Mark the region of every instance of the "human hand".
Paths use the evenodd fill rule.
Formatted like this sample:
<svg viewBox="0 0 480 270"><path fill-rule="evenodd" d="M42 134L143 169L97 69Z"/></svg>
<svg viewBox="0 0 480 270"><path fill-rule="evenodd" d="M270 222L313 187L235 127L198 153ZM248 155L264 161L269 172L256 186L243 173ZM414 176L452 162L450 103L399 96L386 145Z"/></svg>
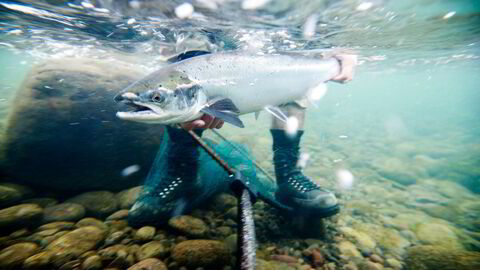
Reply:
<svg viewBox="0 0 480 270"><path fill-rule="evenodd" d="M182 128L186 129L184 130L189 130L201 128L207 129L210 128L214 128L218 129L222 127L224 123L224 121L209 115L205 114L199 119L198 119L180 124Z"/></svg>
<svg viewBox="0 0 480 270"><path fill-rule="evenodd" d="M353 78L355 66L357 62L357 57L356 55L348 54L339 54L334 56L340 63L340 74L339 74L331 79L333 81L341 83L345 83L351 81Z"/></svg>

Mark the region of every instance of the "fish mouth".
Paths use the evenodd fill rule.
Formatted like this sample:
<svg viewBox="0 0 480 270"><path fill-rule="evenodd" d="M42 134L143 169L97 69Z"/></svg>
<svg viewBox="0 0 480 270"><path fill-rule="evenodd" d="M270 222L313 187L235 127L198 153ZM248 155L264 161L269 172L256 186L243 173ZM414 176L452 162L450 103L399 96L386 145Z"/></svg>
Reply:
<svg viewBox="0 0 480 270"><path fill-rule="evenodd" d="M128 120L145 119L145 120L158 117L159 115L157 112L158 108L155 109L150 106L152 105L141 103L139 98L136 94L129 92L117 95L114 99L116 102L120 102L128 106L132 110L126 111L120 111L116 113L117 117Z"/></svg>

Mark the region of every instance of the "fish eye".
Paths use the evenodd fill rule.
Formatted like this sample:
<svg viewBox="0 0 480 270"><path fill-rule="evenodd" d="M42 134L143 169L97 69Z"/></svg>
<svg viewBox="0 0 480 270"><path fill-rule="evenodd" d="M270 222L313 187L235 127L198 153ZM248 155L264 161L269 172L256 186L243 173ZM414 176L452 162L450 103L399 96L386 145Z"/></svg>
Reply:
<svg viewBox="0 0 480 270"><path fill-rule="evenodd" d="M153 93L151 99L153 100L151 101L158 102L162 102L166 99L159 93Z"/></svg>

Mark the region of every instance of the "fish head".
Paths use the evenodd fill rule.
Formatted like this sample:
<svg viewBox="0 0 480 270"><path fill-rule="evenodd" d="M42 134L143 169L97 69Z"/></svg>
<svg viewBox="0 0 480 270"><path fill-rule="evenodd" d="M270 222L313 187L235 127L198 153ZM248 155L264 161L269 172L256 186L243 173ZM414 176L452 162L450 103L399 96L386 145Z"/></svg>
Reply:
<svg viewBox="0 0 480 270"><path fill-rule="evenodd" d="M121 119L146 123L169 124L180 123L193 120L197 118L201 115L200 111L207 103L207 96L200 85L191 80L185 73L174 70L160 70L130 85L115 96L114 101L124 103L133 109L132 111L117 112L116 116Z"/></svg>

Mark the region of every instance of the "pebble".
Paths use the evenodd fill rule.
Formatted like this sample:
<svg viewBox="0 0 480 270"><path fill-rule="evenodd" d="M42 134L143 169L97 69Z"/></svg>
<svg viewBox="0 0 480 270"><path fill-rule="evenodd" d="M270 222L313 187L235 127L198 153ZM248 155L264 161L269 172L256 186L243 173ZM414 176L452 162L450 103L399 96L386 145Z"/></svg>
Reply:
<svg viewBox="0 0 480 270"><path fill-rule="evenodd" d="M156 232L156 231L155 227L149 226L145 226L141 228L137 230L137 231L135 234L134 239L141 242L144 242L152 240Z"/></svg>
<svg viewBox="0 0 480 270"><path fill-rule="evenodd" d="M384 262L383 257L382 259L379 255L375 254L373 254L370 256L370 260L373 262L378 263L383 265Z"/></svg>
<svg viewBox="0 0 480 270"><path fill-rule="evenodd" d="M121 242L127 235L125 232L121 231L116 231L107 236L106 240L105 241L105 245L107 246L117 244Z"/></svg>
<svg viewBox="0 0 480 270"><path fill-rule="evenodd" d="M150 258L141 261L128 268L128 270L167 270L167 266L160 260L155 258Z"/></svg>
<svg viewBox="0 0 480 270"><path fill-rule="evenodd" d="M217 269L219 267L229 263L230 259L229 251L225 244L222 242L214 240L187 240L175 245L172 251L172 258L181 265L194 268L195 267L204 267L210 269Z"/></svg>
<svg viewBox="0 0 480 270"><path fill-rule="evenodd" d="M383 266L377 263L376 263L369 261L362 261L358 266L359 270L383 270Z"/></svg>
<svg viewBox="0 0 480 270"><path fill-rule="evenodd" d="M322 253L317 249L313 249L311 252L312 260L313 264L315 267L319 267L323 265L325 263L325 259Z"/></svg>
<svg viewBox="0 0 480 270"><path fill-rule="evenodd" d="M17 269L21 266L25 259L33 255L38 249L38 245L34 243L26 242L14 244L8 247L7 247L0 251L0 269Z"/></svg>
<svg viewBox="0 0 480 270"><path fill-rule="evenodd" d="M237 234L232 234L230 235L224 239L224 242L231 253L236 253L237 251L237 243L238 239L237 238Z"/></svg>
<svg viewBox="0 0 480 270"><path fill-rule="evenodd" d="M102 259L104 261L112 261L119 257L124 258L128 257L128 250L129 250L127 246L119 244L118 244L100 250L99 249L98 254Z"/></svg>
<svg viewBox="0 0 480 270"><path fill-rule="evenodd" d="M74 197L68 200L67 202L80 204L85 208L87 215L99 218L104 218L115 212L118 208L117 207L117 201L115 198L114 194L108 191L94 191L92 192L87 192Z"/></svg>
<svg viewBox="0 0 480 270"><path fill-rule="evenodd" d="M46 269L49 265L51 261L51 257L52 255L51 253L47 251L43 251L27 258L23 263L23 268L26 269Z"/></svg>
<svg viewBox="0 0 480 270"><path fill-rule="evenodd" d="M30 199L22 200L22 203L27 203L36 204L43 208L44 208L56 205L58 202L56 199L48 197L40 197L38 198L34 198Z"/></svg>
<svg viewBox="0 0 480 270"><path fill-rule="evenodd" d="M106 220L116 220L127 219L128 217L128 210L122 209L123 210L119 210L107 217Z"/></svg>
<svg viewBox="0 0 480 270"><path fill-rule="evenodd" d="M39 206L35 204L22 204L10 207L0 210L0 230L5 229L20 228L23 226L33 226L37 224L41 221L43 214L43 209Z"/></svg>
<svg viewBox="0 0 480 270"><path fill-rule="evenodd" d="M238 215L238 209L237 207L233 207L229 209L228 209L226 213L224 215L226 219L233 219L233 220L237 219Z"/></svg>
<svg viewBox="0 0 480 270"><path fill-rule="evenodd" d="M17 202L21 200L22 199L22 195L20 191L12 187L7 186L2 184L1 186L0 184L0 206L7 206Z"/></svg>
<svg viewBox="0 0 480 270"><path fill-rule="evenodd" d="M120 192L115 195L115 199L117 200L119 208L122 209L129 209L132 207L136 200L138 196L142 191L143 190L143 186L138 186Z"/></svg>
<svg viewBox="0 0 480 270"><path fill-rule="evenodd" d="M76 223L76 227L94 226L106 232L107 230L108 232L109 228L106 224L99 220L94 218L84 218L82 219Z"/></svg>
<svg viewBox="0 0 480 270"><path fill-rule="evenodd" d="M85 270L97 270L102 269L102 262L101 257L97 255L92 255L94 256L90 256L83 261L82 265L82 269Z"/></svg>
<svg viewBox="0 0 480 270"><path fill-rule="evenodd" d="M32 195L33 191L29 188L25 186L13 183L1 183L0 186L0 207L3 207L11 205L18 202L24 198Z"/></svg>
<svg viewBox="0 0 480 270"><path fill-rule="evenodd" d="M299 260L298 259L292 256L286 255L282 255L274 254L276 255L271 255L270 258L272 260L278 261L286 263L295 263Z"/></svg>
<svg viewBox="0 0 480 270"><path fill-rule="evenodd" d="M37 228L37 231L46 230L56 229L61 230L70 230L74 228L75 224L73 222L69 222L59 221L58 222L54 222L45 224Z"/></svg>
<svg viewBox="0 0 480 270"><path fill-rule="evenodd" d="M167 254L167 250L166 250L161 242L157 241L152 241L141 246L136 253L138 259L141 260L148 258L152 258L154 257L159 258L163 258Z"/></svg>
<svg viewBox="0 0 480 270"><path fill-rule="evenodd" d="M44 213L43 222L46 223L58 221L72 221L74 222L79 220L85 216L85 209L82 205L74 203L63 203L48 207L44 209Z"/></svg>
<svg viewBox="0 0 480 270"><path fill-rule="evenodd" d="M204 221L200 219L191 216L185 215L183 216L178 216L171 218L168 222L169 226L175 229L181 233L183 233L191 237L202 237L206 235L208 228Z"/></svg>
<svg viewBox="0 0 480 270"><path fill-rule="evenodd" d="M86 226L77 229L66 234L60 237L49 244L46 249L52 252L53 256L52 260L55 265L58 266L62 265L67 262L85 252L93 249L104 240L105 236L105 231L97 227L93 226Z"/></svg>
<svg viewBox="0 0 480 270"><path fill-rule="evenodd" d="M386 264L396 270L402 270L403 268L403 264L399 261L396 259L392 258L388 258L386 261Z"/></svg>
<svg viewBox="0 0 480 270"><path fill-rule="evenodd" d="M348 241L342 241L336 245L342 255L344 255L348 257L362 257L361 253L358 250L354 244Z"/></svg>
<svg viewBox="0 0 480 270"><path fill-rule="evenodd" d="M218 195L214 197L214 198L210 204L211 208L217 211L218 212L225 212L229 209L235 206L237 206L237 198L234 196L226 193L222 193Z"/></svg>

